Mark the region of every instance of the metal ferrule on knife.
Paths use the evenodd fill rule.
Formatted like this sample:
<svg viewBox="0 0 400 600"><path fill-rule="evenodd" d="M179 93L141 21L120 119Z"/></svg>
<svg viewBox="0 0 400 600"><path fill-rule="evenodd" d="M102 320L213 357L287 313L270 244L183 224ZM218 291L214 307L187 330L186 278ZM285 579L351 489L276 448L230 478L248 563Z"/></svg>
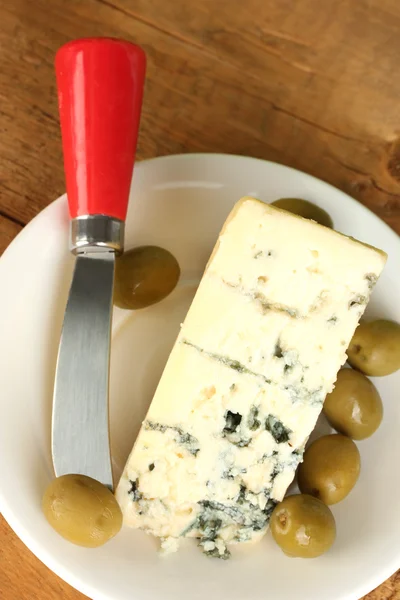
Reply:
<svg viewBox="0 0 400 600"><path fill-rule="evenodd" d="M90 252L103 251L107 249L114 251L117 255L122 253L124 248L124 238L125 224L122 220L104 215L99 214L97 215L85 215L77 217L71 220L70 227L70 249L72 253L77 254Z"/></svg>

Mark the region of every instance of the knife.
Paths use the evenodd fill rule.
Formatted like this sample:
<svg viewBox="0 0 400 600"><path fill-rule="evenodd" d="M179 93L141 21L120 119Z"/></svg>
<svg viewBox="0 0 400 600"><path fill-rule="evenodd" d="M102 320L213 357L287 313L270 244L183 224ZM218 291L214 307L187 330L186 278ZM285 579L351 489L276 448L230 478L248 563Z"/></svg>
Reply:
<svg viewBox="0 0 400 600"><path fill-rule="evenodd" d="M145 74L145 54L141 48L131 43L108 38L87 38L66 43L57 53L55 64L66 183L70 218L70 249L77 256L64 318L55 376L52 423L52 456L56 477L66 474L83 474L98 480L112 490L113 482L110 448L108 411L109 365L115 257L123 251L125 221L137 142Z"/></svg>

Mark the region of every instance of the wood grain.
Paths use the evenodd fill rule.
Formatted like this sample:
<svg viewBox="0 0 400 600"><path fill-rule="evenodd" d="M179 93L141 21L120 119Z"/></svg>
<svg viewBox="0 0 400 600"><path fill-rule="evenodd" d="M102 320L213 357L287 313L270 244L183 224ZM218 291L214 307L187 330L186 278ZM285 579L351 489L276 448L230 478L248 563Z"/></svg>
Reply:
<svg viewBox="0 0 400 600"><path fill-rule="evenodd" d="M0 548L0 597L4 600L54 600L58 599L69 600L85 600L85 597L56 576L32 554L13 532L0 514L0 537L1 541Z"/></svg>
<svg viewBox="0 0 400 600"><path fill-rule="evenodd" d="M304 170L351 194L400 232L400 142L398 57L400 53L400 3L396 0L303 0L297 3L292 0L199 0L195 2L154 0L5 0L0 7L0 254L25 223L65 190L53 68L54 53L59 46L70 39L83 36L102 35L121 37L140 43L148 55L148 75L138 154L139 159L173 153L206 151L244 154L276 161ZM83 597L53 575L25 548L4 522L0 520L0 597L5 600L48 600L60 597L75 600ZM400 600L400 577L399 573L366 597L370 600Z"/></svg>
<svg viewBox="0 0 400 600"><path fill-rule="evenodd" d="M0 213L0 256L6 248L18 233L21 231L22 227L20 224L13 221L4 217Z"/></svg>

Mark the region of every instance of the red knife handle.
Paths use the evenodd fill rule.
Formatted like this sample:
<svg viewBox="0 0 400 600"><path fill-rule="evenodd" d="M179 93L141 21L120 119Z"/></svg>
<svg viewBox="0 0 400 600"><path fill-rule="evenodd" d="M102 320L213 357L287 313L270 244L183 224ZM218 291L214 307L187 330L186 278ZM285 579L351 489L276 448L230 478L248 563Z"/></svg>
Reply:
<svg viewBox="0 0 400 600"><path fill-rule="evenodd" d="M70 215L72 219L100 215L124 222L126 216L138 135L146 65L145 54L141 48L128 42L107 38L88 38L69 42L58 50L55 63L66 182Z"/></svg>

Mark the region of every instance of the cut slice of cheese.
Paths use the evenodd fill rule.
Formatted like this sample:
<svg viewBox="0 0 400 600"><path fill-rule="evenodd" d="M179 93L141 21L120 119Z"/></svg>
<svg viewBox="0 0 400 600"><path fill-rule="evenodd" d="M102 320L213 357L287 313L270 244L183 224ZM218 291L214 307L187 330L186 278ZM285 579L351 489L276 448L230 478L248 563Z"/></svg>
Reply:
<svg viewBox="0 0 400 600"><path fill-rule="evenodd" d="M320 413L325 397L333 388L338 370L346 360L346 350L386 260L384 253L317 224L250 198L244 198L234 208L225 224L177 340L171 353L149 410L119 483L116 494L128 526L139 528L162 538L164 548L176 547L175 539L195 536L206 554L226 558L229 554L226 544L256 540L265 532L273 508L283 497L302 458L304 447Z"/></svg>

